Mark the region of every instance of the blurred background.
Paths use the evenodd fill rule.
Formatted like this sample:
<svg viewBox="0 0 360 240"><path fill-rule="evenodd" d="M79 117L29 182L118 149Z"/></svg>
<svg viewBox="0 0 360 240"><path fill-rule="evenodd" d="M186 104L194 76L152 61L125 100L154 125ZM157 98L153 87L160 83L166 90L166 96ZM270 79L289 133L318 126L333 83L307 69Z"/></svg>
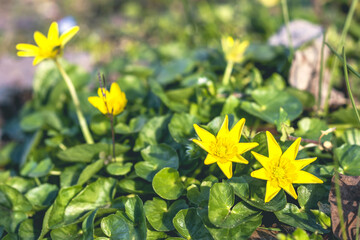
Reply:
<svg viewBox="0 0 360 240"><path fill-rule="evenodd" d="M216 49L221 52L220 38L225 35L247 39L251 42L252 47L257 53L255 57L272 59L274 51L263 46L269 45L269 39L276 34L284 23L280 3L270 6L264 5L265 0L224 0L220 1L210 0L180 0L176 1L160 0L124 0L120 1L112 0L105 1L99 0L56 1L52 0L0 0L0 122L15 115L20 107L26 100L31 98L33 78L37 67L32 66L32 58L17 58L15 46L18 43L34 43L33 32L37 30L46 34L52 21L59 21L60 31L75 25L80 26L80 31L65 49L64 58L71 63L78 64L87 72L94 74L100 69L106 73L111 81L117 79L122 65L127 62L140 66L155 62L162 64L171 59L182 58L191 54L197 48L197 54L201 54L201 49ZM288 0L290 20L304 19L315 28L313 37L319 37L316 31L327 30L327 41L336 46L351 2L347 0ZM358 70L360 25L359 20L360 6L358 6L346 40L346 49L349 63ZM355 96L360 96L360 83L351 78ZM339 77L335 87L340 90L344 89L344 82ZM261 69L270 66L266 62L257 66ZM306 35L308 30L300 30L299 37ZM331 58L326 65L331 66ZM274 44L282 45L281 41ZM303 48L304 44L297 48Z"/></svg>

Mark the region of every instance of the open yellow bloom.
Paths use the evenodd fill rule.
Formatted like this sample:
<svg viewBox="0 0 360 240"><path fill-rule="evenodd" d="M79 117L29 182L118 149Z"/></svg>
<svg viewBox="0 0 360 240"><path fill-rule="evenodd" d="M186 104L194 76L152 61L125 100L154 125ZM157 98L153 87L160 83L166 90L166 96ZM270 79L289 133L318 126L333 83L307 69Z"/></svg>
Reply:
<svg viewBox="0 0 360 240"><path fill-rule="evenodd" d="M245 122L244 118L238 121L233 128L229 132L228 125L228 116L226 115L223 123L216 137L204 129L195 124L194 125L195 130L201 141L194 139L192 141L208 152L208 154L204 162L207 165L211 164L216 162L220 168L227 178L231 178L233 174L232 169L232 162L243 163L247 165L248 161L240 155L252 149L258 145L258 143L239 143Z"/></svg>
<svg viewBox="0 0 360 240"><path fill-rule="evenodd" d="M110 91L111 92L108 91L104 88L99 88L98 91L98 97L96 96L90 97L89 96L88 101L102 113L105 115L115 115L113 116L120 114L124 109L127 103L127 99L125 93L121 91L121 90L118 84L114 82L111 86Z"/></svg>
<svg viewBox="0 0 360 240"><path fill-rule="evenodd" d="M243 61L244 57L244 53L249 45L249 41L244 41L240 42L240 40L236 39L235 41L233 38L229 36L230 37L223 37L221 40L222 48L225 55L226 60L235 63L239 63Z"/></svg>
<svg viewBox="0 0 360 240"><path fill-rule="evenodd" d="M266 7L272 7L278 4L280 0L258 0Z"/></svg>
<svg viewBox="0 0 360 240"><path fill-rule="evenodd" d="M36 31L34 34L34 39L37 45L28 44L22 43L16 45L16 49L20 51L16 54L21 57L36 57L33 62L33 66L48 58L55 58L62 53L63 48L68 41L80 30L78 26L73 27L64 33L59 37L59 33L58 26L57 22L53 22L50 27L48 33L47 37L40 32Z"/></svg>
<svg viewBox="0 0 360 240"><path fill-rule="evenodd" d="M280 147L270 132L266 131L267 140L269 157L266 157L257 153L253 152L252 153L256 159L260 162L263 168L256 170L251 173L252 177L264 180L267 180L265 200L265 203L268 202L277 195L277 194L282 188L294 198L297 199L297 195L293 186L292 183L298 184L323 183L323 181L315 176L307 172L300 170L317 159L315 158L295 160L299 149L301 138L296 139L294 143L283 153Z"/></svg>

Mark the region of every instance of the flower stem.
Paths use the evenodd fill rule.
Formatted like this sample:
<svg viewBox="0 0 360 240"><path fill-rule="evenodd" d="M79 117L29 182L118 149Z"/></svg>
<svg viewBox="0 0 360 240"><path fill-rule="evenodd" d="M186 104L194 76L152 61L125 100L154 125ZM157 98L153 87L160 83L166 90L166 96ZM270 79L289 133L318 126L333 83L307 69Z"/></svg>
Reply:
<svg viewBox="0 0 360 240"><path fill-rule="evenodd" d="M355 102L355 101L352 94L350 85L348 77L348 74L347 65L345 52L343 47L342 52L344 62L343 67L344 65L344 72L346 85L348 93L349 96L355 113L358 121L359 121L360 124L360 116L357 109Z"/></svg>
<svg viewBox="0 0 360 240"><path fill-rule="evenodd" d="M287 35L288 37L289 47L290 51L289 60L292 60L294 54L294 50L293 45L292 38L289 25L289 15L288 11L287 0L281 0L282 10L283 15L286 28Z"/></svg>
<svg viewBox="0 0 360 240"><path fill-rule="evenodd" d="M88 144L93 144L94 142L91 134L88 128L88 126L85 118L81 110L80 106L80 102L77 95L75 88L70 78L65 71L59 62L55 57L55 63L67 86L73 101L79 122L83 135L85 139Z"/></svg>
<svg viewBox="0 0 360 240"><path fill-rule="evenodd" d="M232 62L234 61L228 61L227 64L223 78L223 83L224 85L228 85L229 84L232 71L234 63Z"/></svg>
<svg viewBox="0 0 360 240"><path fill-rule="evenodd" d="M358 1L359 0L353 0L348 13L346 19L342 33L340 39L337 50L338 53L344 45L346 36L350 26ZM331 97L331 92L335 75L336 74L334 74L338 65L338 60L339 59L335 58L333 63L330 77L330 81L328 87L324 105L324 115L328 114L330 95Z"/></svg>
<svg viewBox="0 0 360 240"><path fill-rule="evenodd" d="M115 154L115 139L114 124L114 116L112 113L110 119L111 124L112 140L113 156L113 161L114 163L116 159Z"/></svg>

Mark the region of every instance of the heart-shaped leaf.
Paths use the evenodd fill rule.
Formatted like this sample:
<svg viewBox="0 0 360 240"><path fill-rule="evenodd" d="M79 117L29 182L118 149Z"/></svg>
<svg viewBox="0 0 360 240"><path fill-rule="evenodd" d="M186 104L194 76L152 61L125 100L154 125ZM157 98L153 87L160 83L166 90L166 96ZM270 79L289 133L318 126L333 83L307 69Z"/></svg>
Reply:
<svg viewBox="0 0 360 240"><path fill-rule="evenodd" d="M182 194L185 188L179 176L179 175L178 171L172 168L165 168L161 170L154 176L152 184L154 191L161 197L168 200L175 200L179 198Z"/></svg>

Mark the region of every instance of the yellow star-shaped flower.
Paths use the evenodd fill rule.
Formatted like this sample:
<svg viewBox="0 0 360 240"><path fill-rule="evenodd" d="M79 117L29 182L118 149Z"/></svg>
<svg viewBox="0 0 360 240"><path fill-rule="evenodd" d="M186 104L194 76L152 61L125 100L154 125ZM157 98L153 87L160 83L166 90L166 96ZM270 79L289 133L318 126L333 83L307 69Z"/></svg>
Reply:
<svg viewBox="0 0 360 240"><path fill-rule="evenodd" d="M221 43L223 51L225 55L226 60L235 63L239 63L243 61L244 57L244 53L249 45L249 41L244 41L240 42L240 40L236 39L235 41L233 38L229 36L230 37L224 37L221 39Z"/></svg>
<svg viewBox="0 0 360 240"><path fill-rule="evenodd" d="M195 130L201 141L194 139L192 141L208 152L208 154L204 162L207 165L211 164L216 162L220 168L227 178L231 178L233 174L232 169L232 162L243 163L247 165L248 161L240 155L252 149L258 145L258 143L239 143L241 135L245 122L244 118L238 121L233 128L229 132L228 125L228 116L226 115L221 127L216 137L204 129L195 124L194 125Z"/></svg>
<svg viewBox="0 0 360 240"><path fill-rule="evenodd" d="M20 51L16 54L21 57L35 57L33 62L33 66L48 58L54 58L61 54L64 46L79 30L78 26L73 27L64 33L59 37L58 23L54 22L50 26L47 37L40 32L36 31L34 34L34 39L37 45L28 44L22 43L16 45L16 49Z"/></svg>
<svg viewBox="0 0 360 240"><path fill-rule="evenodd" d="M127 99L125 93L121 91L121 90L118 84L114 82L111 86L110 91L111 92L108 91L104 88L99 88L98 91L98 97L96 96L89 97L88 100L92 105L105 115L115 115L113 116L120 114L124 109L127 103Z"/></svg>
<svg viewBox="0 0 360 240"><path fill-rule="evenodd" d="M297 195L292 184L298 184L323 183L323 181L315 176L307 172L300 170L317 159L315 158L295 160L298 153L301 138L296 139L294 143L283 153L280 147L270 132L266 131L267 140L269 157L264 156L254 152L251 152L256 159L260 162L263 168L256 170L251 173L252 177L264 180L267 180L265 199L265 203L269 202L273 198L274 198L281 189L283 189L294 198L297 199Z"/></svg>

